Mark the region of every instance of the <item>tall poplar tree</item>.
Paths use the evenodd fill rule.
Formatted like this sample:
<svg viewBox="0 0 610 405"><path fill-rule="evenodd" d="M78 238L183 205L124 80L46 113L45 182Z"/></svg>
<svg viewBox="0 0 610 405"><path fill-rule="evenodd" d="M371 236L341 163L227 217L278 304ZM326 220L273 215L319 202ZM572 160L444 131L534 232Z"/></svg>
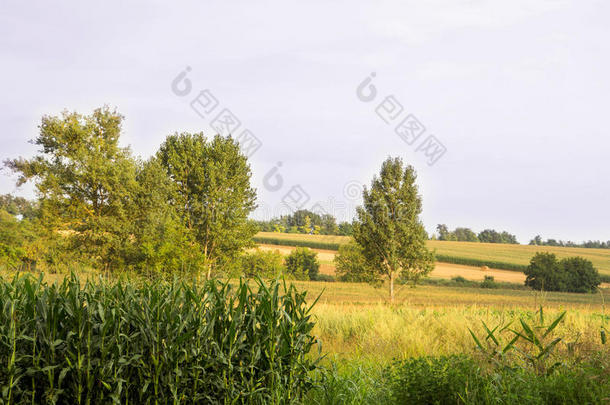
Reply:
<svg viewBox="0 0 610 405"><path fill-rule="evenodd" d="M426 247L427 234L419 218L422 208L422 204L415 181L416 173L411 165L405 166L401 158L389 158L383 163L379 176L375 176L369 190L366 186L363 191L363 206L357 208L357 219L354 223L354 239L362 248L362 252L368 265L367 269L379 277L385 276L388 280L390 301L394 301L394 284L397 276L414 283L434 269L434 255Z"/></svg>

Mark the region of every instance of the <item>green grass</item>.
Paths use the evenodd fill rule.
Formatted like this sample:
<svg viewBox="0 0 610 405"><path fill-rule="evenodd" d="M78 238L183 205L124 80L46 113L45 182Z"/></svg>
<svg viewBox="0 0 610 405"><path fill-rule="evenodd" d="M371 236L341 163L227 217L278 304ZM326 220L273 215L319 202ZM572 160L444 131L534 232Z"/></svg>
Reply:
<svg viewBox="0 0 610 405"><path fill-rule="evenodd" d="M486 266L494 268L521 271L525 269L536 252L548 252L556 254L560 258L575 256L580 256L591 261L602 275L610 276L610 249L597 249L539 246L498 244L467 242L458 242L429 240L428 248L435 250L439 261L458 264L477 266ZM302 246L319 249L337 250L340 245L349 242L350 237L342 236L294 234L266 232L259 232L255 237L255 242L260 243L290 246Z"/></svg>

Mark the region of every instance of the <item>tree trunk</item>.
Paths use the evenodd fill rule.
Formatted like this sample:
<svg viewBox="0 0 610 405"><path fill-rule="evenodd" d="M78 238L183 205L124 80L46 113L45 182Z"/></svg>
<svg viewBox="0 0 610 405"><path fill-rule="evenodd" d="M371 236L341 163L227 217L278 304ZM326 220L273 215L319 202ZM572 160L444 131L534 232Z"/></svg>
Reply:
<svg viewBox="0 0 610 405"><path fill-rule="evenodd" d="M389 276L389 289L390 299L390 303L393 303L394 301L394 272L392 271L390 271Z"/></svg>

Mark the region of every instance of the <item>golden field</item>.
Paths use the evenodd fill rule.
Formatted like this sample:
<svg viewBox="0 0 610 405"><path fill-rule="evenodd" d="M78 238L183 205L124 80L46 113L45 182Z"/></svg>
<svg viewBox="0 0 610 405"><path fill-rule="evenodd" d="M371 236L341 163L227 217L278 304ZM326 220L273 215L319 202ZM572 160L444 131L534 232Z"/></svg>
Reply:
<svg viewBox="0 0 610 405"><path fill-rule="evenodd" d="M579 350L585 351L591 348L599 348L599 330L602 325L610 326L610 316L606 315L605 301L610 298L610 290L602 289L598 294L543 293L526 290L512 290L435 286L427 285L414 287L398 286L394 305L387 302L388 293L385 287L378 288L362 283L286 281L295 285L298 289L307 291L308 302L312 303L319 297L312 311L316 321L314 333L320 342L322 351L332 360L349 360L378 364L402 357L474 352L474 344L467 328L473 329L478 334L482 333L481 320L493 326L523 317L531 319L539 307L543 305L549 320L564 310L568 311L566 318L557 331L566 343L559 349L566 350L568 343L574 343ZM58 282L65 278L63 274L44 274L44 280L51 282ZM100 277L96 272L85 272L78 275L83 279ZM16 273L2 270L0 277L12 278Z"/></svg>
<svg viewBox="0 0 610 405"><path fill-rule="evenodd" d="M597 249L542 246L518 245L446 241L428 240L428 247L440 255L501 262L523 265L527 265L533 255L537 252L548 252L556 254L560 258L575 256L580 256L591 261L601 274L610 275L610 249ZM265 232L258 232L257 237L278 239L283 240L310 241L322 243L341 244L349 242L350 238L346 236L294 234Z"/></svg>

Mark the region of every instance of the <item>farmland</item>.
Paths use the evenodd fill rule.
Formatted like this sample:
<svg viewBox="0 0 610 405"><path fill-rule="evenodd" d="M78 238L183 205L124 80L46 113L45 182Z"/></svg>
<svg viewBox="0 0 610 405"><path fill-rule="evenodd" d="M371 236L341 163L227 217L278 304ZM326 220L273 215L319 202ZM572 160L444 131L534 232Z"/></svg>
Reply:
<svg viewBox="0 0 610 405"><path fill-rule="evenodd" d="M479 261L481 266L485 263L509 264L512 269L525 268L533 255L537 252L547 252L556 254L560 258L575 256L580 256L591 261L601 274L610 275L610 249L597 249L520 245L482 243L429 240L427 243L429 248L435 250L437 255L444 258L452 258L461 259L466 262L457 264L467 264L467 261L472 260L474 266ZM337 250L338 246L349 241L351 237L343 236L288 234L284 233L258 232L255 240L260 243L281 245L304 246L321 249ZM506 267L489 265L489 267L502 268ZM444 262L448 260L438 260Z"/></svg>

